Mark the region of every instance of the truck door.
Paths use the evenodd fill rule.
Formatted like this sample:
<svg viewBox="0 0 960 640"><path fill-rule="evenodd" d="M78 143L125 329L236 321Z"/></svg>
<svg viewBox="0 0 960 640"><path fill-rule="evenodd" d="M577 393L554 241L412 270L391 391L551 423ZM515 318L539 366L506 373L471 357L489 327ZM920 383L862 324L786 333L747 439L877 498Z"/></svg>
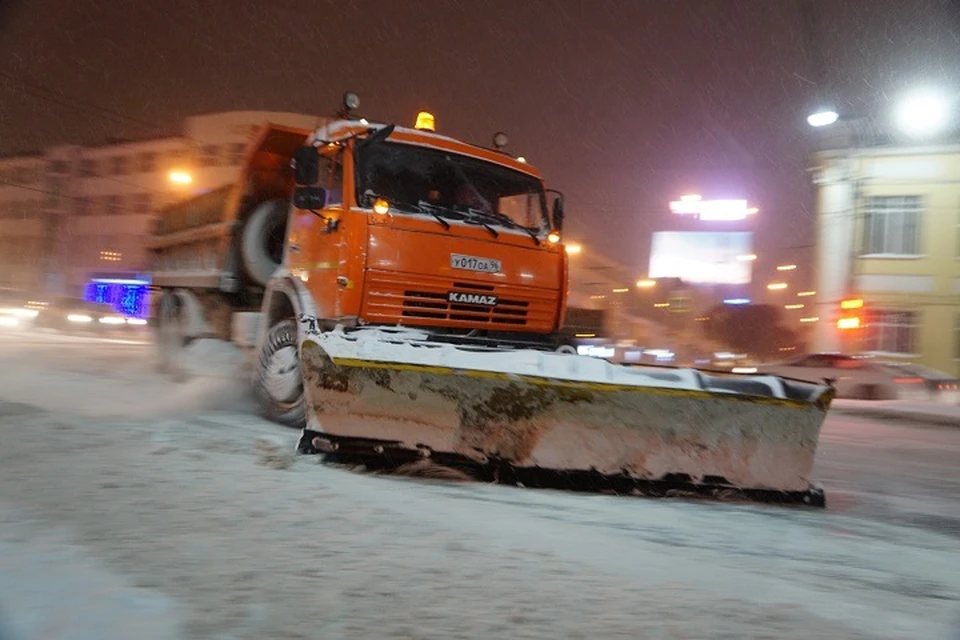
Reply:
<svg viewBox="0 0 960 640"><path fill-rule="evenodd" d="M327 187L327 203L322 210L293 209L288 239L287 253L290 270L304 281L317 306L318 316L322 318L331 318L337 315L336 304L338 259L337 232L333 222L342 218L343 204L343 149L338 149L322 150L318 185Z"/></svg>

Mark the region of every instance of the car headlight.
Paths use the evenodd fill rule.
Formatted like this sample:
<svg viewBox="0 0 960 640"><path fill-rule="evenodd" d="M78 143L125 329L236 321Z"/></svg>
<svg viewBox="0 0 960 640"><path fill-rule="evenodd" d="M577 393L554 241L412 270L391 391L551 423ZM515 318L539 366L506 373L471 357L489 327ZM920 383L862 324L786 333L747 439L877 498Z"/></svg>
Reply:
<svg viewBox="0 0 960 640"><path fill-rule="evenodd" d="M69 322L80 323L88 323L92 321L92 319L89 315L83 314L68 314L67 319Z"/></svg>
<svg viewBox="0 0 960 640"><path fill-rule="evenodd" d="M125 319L121 316L105 316L98 319L101 324L109 324L114 325L125 324Z"/></svg>
<svg viewBox="0 0 960 640"><path fill-rule="evenodd" d="M127 318L126 323L130 325L143 326L147 324L147 320L142 318Z"/></svg>
<svg viewBox="0 0 960 640"><path fill-rule="evenodd" d="M17 326L19 323L19 319L12 315L0 315L0 326L13 327Z"/></svg>

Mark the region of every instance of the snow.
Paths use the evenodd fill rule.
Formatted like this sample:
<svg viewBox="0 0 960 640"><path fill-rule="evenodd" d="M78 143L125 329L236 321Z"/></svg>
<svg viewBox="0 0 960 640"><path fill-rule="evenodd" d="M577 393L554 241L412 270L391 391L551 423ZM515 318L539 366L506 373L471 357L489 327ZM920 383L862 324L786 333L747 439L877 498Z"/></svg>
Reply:
<svg viewBox="0 0 960 640"><path fill-rule="evenodd" d="M60 637L84 638L78 621L107 620L118 623L86 638L172 638L171 625L184 638L595 638L779 638L883 639L946 638L960 630L960 482L954 474L960 431L830 418L825 429L816 472L827 483L828 511L563 493L357 474L304 456L279 466L262 458L266 444L292 447L299 434L262 421L246 410L227 409L214 393L185 412L178 388L231 381L236 363L223 353L222 365L177 386L152 373L149 346L0 337L0 614L0 634L46 618L74 621L76 633ZM60 384L22 398L18 375L32 381L73 379L72 407L59 398ZM128 397L151 401L140 414ZM136 630L119 628L119 620L136 618ZM196 352L209 357L212 344Z"/></svg>
<svg viewBox="0 0 960 640"><path fill-rule="evenodd" d="M729 391L702 385L704 377L693 369L672 369L638 366L621 366L588 356L550 353L531 350L520 350L513 352L469 350L446 344L418 342L420 332L405 333L372 329L346 333L339 331L301 335L303 339L315 342L333 358L357 359L380 362L404 363L464 370L475 370L581 382L595 382L620 385L690 390L703 390L725 393ZM752 376L739 379L760 383L768 389L770 397L785 398L783 387L778 378L771 376ZM811 389L826 390L825 386L809 385Z"/></svg>
<svg viewBox="0 0 960 640"><path fill-rule="evenodd" d="M894 400L888 401L874 401L839 399L833 402L831 410L838 413L868 417L907 420L950 426L960 427L960 405L943 403Z"/></svg>

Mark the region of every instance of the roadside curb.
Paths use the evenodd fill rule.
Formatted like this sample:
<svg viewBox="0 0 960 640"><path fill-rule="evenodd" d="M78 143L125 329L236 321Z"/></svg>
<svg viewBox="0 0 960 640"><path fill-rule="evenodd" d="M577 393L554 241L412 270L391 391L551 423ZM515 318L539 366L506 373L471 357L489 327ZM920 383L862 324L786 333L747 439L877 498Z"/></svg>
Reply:
<svg viewBox="0 0 960 640"><path fill-rule="evenodd" d="M871 418L885 420L914 422L928 425L956 427L960 428L960 416L954 416L940 415L922 412L905 410L885 410L880 408L858 407L834 407L829 408L828 413L866 418Z"/></svg>

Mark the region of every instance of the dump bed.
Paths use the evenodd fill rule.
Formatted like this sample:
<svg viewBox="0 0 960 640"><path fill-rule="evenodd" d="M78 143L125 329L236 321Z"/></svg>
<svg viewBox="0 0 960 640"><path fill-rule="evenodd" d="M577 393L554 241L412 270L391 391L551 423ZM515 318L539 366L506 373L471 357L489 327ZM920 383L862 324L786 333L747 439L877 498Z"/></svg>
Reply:
<svg viewBox="0 0 960 640"><path fill-rule="evenodd" d="M288 199L293 187L290 161L294 151L306 138L308 131L267 123L250 143L235 180L204 191L157 211L158 219L146 247L150 250L153 285L161 287L213 288L225 291L235 291L242 286L236 250L236 240L247 215L257 203L276 198Z"/></svg>

